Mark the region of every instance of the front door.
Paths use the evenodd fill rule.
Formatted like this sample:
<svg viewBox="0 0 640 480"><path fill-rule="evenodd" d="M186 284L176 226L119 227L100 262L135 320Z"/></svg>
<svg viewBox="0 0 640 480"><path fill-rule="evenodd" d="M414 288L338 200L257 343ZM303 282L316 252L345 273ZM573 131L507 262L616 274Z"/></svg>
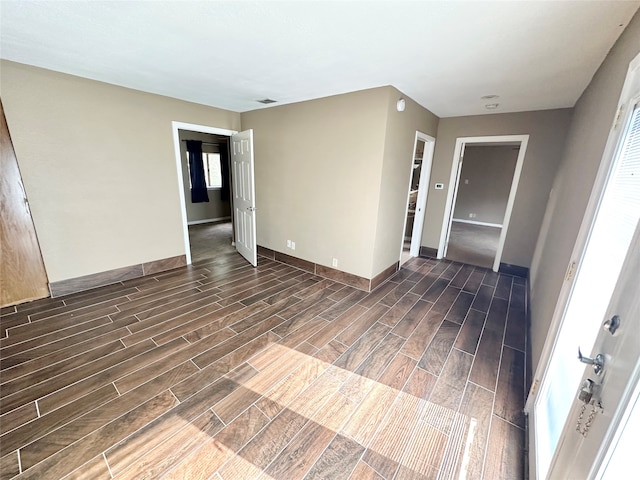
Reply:
<svg viewBox="0 0 640 480"><path fill-rule="evenodd" d="M563 437L559 445L549 478L573 479L580 480L602 478L606 471L605 458L616 454L613 442L629 402L635 400L634 393L640 373L640 284L639 280L640 264L640 227L638 227L618 282L612 296L605 318L608 329L601 328L594 346L592 357L601 354L604 366L598 374L591 365L586 367L582 379L593 393L588 405L577 399L573 403ZM627 458L629 478L636 458Z"/></svg>
<svg viewBox="0 0 640 480"><path fill-rule="evenodd" d="M613 125L602 162L568 271L527 404L529 415L532 479L590 479L601 460L600 454L607 450L610 439L603 433L616 427L618 412L628 401L621 391L633 382L633 373L640 350L640 322L637 302L640 295L638 270L631 267L638 257L638 222L640 218L640 55L631 65L620 102L620 112ZM604 367L598 376L590 366L586 368L577 358L579 346L584 357L594 359L599 354L603 355ZM593 381L591 404L585 406L576 398L587 378ZM621 327L612 335L600 328L616 314L621 318ZM602 401L602 413L593 403Z"/></svg>
<svg viewBox="0 0 640 480"><path fill-rule="evenodd" d="M234 217L235 229L235 243L237 251L250 262L253 266L257 266L257 259L255 203L254 159L253 144L253 130L249 129L231 136L231 149Z"/></svg>

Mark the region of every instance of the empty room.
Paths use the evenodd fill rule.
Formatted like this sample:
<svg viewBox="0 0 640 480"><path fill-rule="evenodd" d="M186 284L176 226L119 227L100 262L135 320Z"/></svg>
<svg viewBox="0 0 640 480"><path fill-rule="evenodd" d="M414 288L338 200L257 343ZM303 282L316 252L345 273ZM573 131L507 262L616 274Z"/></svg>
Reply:
<svg viewBox="0 0 640 480"><path fill-rule="evenodd" d="M1 216L0 249L0 479L477 479L627 479L640 421L640 283L640 1L541 2L345 1L52 2L4 0L0 4Z"/></svg>

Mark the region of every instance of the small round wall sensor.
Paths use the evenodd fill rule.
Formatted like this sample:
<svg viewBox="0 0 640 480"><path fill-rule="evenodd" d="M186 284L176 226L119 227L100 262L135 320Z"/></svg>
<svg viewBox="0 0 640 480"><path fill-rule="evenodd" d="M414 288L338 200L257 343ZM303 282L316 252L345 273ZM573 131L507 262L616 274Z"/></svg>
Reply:
<svg viewBox="0 0 640 480"><path fill-rule="evenodd" d="M406 104L405 100L404 98L400 98L397 102L396 107L398 112L402 112L405 110Z"/></svg>

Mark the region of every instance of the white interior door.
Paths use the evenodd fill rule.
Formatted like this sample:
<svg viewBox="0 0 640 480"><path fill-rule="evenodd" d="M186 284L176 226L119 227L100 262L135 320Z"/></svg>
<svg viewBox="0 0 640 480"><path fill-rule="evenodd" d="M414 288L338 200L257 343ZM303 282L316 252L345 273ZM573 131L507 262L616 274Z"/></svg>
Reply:
<svg viewBox="0 0 640 480"><path fill-rule="evenodd" d="M418 140L422 140L425 144L419 182L418 193L416 203L416 207L410 247L410 255L415 257L419 256L425 216L425 211L428 193L435 142L435 138L428 136L417 131L416 138L416 145Z"/></svg>
<svg viewBox="0 0 640 480"><path fill-rule="evenodd" d="M597 460L593 457L585 459L580 452L592 452L595 445L606 448L602 431L613 425L618 406L626 402L617 385L621 378L629 379L635 364L624 363L627 354L639 356L638 316L625 319L625 328L611 338L601 334L601 327L612 311L629 311L637 307L624 302L636 301L640 295L638 284L638 270L629 270L629 263L638 253L637 227L640 214L640 79L640 56L633 63L620 100L620 113L611 131L603 159L577 241L573 256L542 354L527 403L529 418L531 479L558 478L592 478L583 474L585 470L595 468ZM577 390L586 375L584 367L576 358L579 345L584 355L594 358L598 353L604 353L606 367L601 375L592 379L607 387L602 390L604 413L596 415L588 441L576 432L577 413L582 405L576 401ZM578 456L585 465L578 465L572 460ZM619 292L626 292L627 299Z"/></svg>
<svg viewBox="0 0 640 480"><path fill-rule="evenodd" d="M249 129L231 136L231 150L234 218L235 228L235 245L238 252L250 262L253 266L257 266L256 223L255 213L256 209L255 202L254 162L253 139L253 130Z"/></svg>

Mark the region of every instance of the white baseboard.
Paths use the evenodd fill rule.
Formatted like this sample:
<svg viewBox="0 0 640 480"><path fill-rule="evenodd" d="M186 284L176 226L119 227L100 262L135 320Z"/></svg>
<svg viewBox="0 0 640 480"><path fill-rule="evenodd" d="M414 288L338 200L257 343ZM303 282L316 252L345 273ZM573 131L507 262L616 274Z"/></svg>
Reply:
<svg viewBox="0 0 640 480"><path fill-rule="evenodd" d="M455 222L471 224L485 226L493 227L502 228L503 224L498 224L485 222L462 219L459 219L453 218L452 221Z"/></svg>
<svg viewBox="0 0 640 480"><path fill-rule="evenodd" d="M221 217L209 219L190 221L187 222L188 225L193 225L209 223L218 222L226 220L230 220L231 219L230 215L225 217Z"/></svg>

